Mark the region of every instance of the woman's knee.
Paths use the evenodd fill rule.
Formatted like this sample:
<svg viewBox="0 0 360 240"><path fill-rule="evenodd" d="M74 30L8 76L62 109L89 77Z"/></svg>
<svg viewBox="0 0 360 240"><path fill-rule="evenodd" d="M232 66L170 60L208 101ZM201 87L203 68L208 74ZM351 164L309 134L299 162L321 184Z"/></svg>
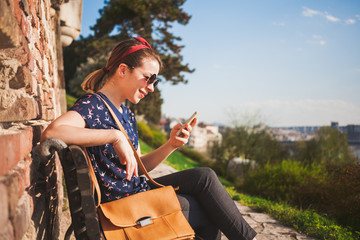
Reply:
<svg viewBox="0 0 360 240"><path fill-rule="evenodd" d="M212 168L208 167L198 167L200 168L195 168L199 173L200 176L203 176L211 178L217 178L217 176L215 172Z"/></svg>
<svg viewBox="0 0 360 240"><path fill-rule="evenodd" d="M211 184L215 182L215 183L219 181L217 176L214 170L209 167L202 167L193 169L195 171L193 174L199 178L200 182L206 185L207 185Z"/></svg>

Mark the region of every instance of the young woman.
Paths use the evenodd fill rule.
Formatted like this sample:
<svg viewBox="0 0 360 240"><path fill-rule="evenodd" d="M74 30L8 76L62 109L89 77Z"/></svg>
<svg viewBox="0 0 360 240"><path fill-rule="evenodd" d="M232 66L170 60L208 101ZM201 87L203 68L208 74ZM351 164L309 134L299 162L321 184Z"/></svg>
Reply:
<svg viewBox="0 0 360 240"><path fill-rule="evenodd" d="M137 163L133 151L124 134L118 128L100 96L110 105L125 129L133 145L141 157L142 161L149 172L157 166L179 147L187 143L192 128L196 123L196 119L182 128L180 137L176 134L182 126L180 123L172 129L169 140L163 145L149 154L141 156L138 140L137 126L134 114L123 104L126 99L135 104L149 93L153 92L158 82L156 77L162 66L161 60L144 38L134 38L120 43L114 48L109 57L105 67L90 74L82 84L84 90L94 92L81 97L70 110L51 123L42 135L42 140L51 137L56 137L68 144L74 144L86 147L101 189L102 203L118 199L140 192L148 190L153 186L143 177L139 176ZM185 216L197 234L204 239L220 239L220 230L230 239L253 239L256 233L245 221L232 200L218 179L214 171L209 168L196 168L161 177L155 180L162 184L167 185L179 186L177 194Z"/></svg>

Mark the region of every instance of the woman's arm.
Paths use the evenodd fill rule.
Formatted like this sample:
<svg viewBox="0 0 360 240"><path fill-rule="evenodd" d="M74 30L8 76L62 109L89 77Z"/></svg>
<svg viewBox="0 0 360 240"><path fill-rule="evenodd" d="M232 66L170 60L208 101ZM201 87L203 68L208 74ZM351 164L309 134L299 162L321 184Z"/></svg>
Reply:
<svg viewBox="0 0 360 240"><path fill-rule="evenodd" d="M85 128L86 124L85 120L81 116L80 114L74 111L69 111L61 116L51 123L43 133L41 137L41 141L47 138L55 137L60 139L69 145L72 144L79 145L85 147L98 146L106 144L113 144L115 151L119 157L121 164L126 164L127 178L129 181L133 174L138 177L137 163L132 149L123 133L121 131L114 129L93 129Z"/></svg>
<svg viewBox="0 0 360 240"><path fill-rule="evenodd" d="M141 159L144 165L148 172L149 172L159 165L162 162L173 152L178 148L186 144L187 143L193 126L195 126L197 120L195 117L195 120L190 124L185 125L185 126L181 131L182 134L180 136L176 136L177 131L183 126L180 123L175 126L171 131L169 140L164 144L155 150L145 155L141 156Z"/></svg>
<svg viewBox="0 0 360 240"><path fill-rule="evenodd" d="M119 137L117 131L113 129L93 129L85 128L86 124L85 120L81 116L80 114L74 111L69 111L58 118L50 124L42 134L40 142L47 138L54 137L59 138L67 144L72 144L79 145L85 147L95 146L102 145L109 143L114 143L117 139Z"/></svg>

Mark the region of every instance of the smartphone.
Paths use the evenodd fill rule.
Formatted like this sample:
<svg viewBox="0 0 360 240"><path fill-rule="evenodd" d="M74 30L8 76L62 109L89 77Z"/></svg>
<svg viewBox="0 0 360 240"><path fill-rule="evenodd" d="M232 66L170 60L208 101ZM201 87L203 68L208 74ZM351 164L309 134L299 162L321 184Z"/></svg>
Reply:
<svg viewBox="0 0 360 240"><path fill-rule="evenodd" d="M183 127L179 129L179 130L176 134L176 136L179 136L181 134L181 130L183 129L186 124L190 124L194 119L195 118L196 118L198 114L197 112L193 112L195 113L188 119L187 120L183 125Z"/></svg>

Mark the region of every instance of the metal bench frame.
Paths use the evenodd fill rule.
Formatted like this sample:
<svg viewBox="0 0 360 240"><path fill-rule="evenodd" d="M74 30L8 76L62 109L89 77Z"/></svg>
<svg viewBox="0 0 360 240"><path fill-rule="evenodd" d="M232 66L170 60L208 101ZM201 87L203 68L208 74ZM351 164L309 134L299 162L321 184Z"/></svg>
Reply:
<svg viewBox="0 0 360 240"><path fill-rule="evenodd" d="M100 226L92 190L92 185L88 170L88 166L85 155L81 148L79 146L73 145L67 146L62 140L55 138L50 138L43 141L43 142L35 148L38 155L43 161L47 161L55 156L53 155L57 152L63 169L68 197L72 222L65 235L65 240L69 240L73 231L77 240L95 240L104 239Z"/></svg>

